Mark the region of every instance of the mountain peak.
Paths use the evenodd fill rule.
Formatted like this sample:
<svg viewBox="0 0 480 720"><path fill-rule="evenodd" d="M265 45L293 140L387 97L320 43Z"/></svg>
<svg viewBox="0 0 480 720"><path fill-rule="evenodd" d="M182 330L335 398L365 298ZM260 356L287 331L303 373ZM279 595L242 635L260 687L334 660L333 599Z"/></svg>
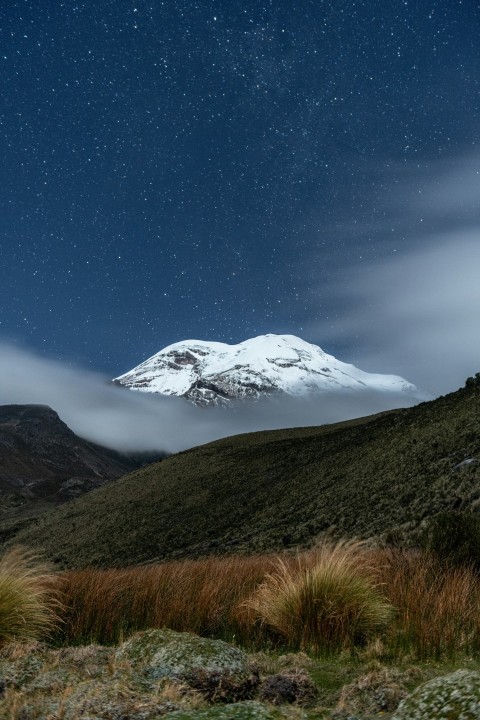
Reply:
<svg viewBox="0 0 480 720"><path fill-rule="evenodd" d="M416 387L399 376L367 373L326 353L319 347L293 335L269 334L254 337L233 345L214 341L186 340L169 345L128 372L116 378L114 382L136 391L183 397L199 405L229 405L232 401L247 398L255 399L280 393L292 396L306 396L320 393L344 391L360 392L371 390L388 393L403 393L412 397L412 402L418 399Z"/></svg>

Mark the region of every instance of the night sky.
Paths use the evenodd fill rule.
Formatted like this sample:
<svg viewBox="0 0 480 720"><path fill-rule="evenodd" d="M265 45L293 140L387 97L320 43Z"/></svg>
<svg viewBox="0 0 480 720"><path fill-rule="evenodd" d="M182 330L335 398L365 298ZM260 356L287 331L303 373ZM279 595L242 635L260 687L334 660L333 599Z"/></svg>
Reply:
<svg viewBox="0 0 480 720"><path fill-rule="evenodd" d="M394 274L396 262L408 272L412 254L437 248L467 236L472 247L480 222L480 9L475 1L333 0L195 2L126 0L11 0L0 5L1 54L0 154L1 190L0 338L43 355L118 376L169 343L189 338L236 342L267 332L295 334L369 370L376 353L380 371L405 370L405 363L380 360L389 337L369 338L369 327L380 323L373 308L370 322L348 322L349 304L371 267L378 278L382 267Z"/></svg>

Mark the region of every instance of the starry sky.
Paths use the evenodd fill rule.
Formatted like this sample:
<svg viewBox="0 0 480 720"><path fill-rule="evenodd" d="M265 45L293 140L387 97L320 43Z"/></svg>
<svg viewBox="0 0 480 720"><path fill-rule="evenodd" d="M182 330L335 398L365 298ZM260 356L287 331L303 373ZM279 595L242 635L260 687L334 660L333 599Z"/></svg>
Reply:
<svg viewBox="0 0 480 720"><path fill-rule="evenodd" d="M429 268L428 252L438 252L444 273L449 266L448 248L480 248L480 179L480 9L474 0L297 0L221 0L200 2L175 0L12 0L0 4L0 220L0 339L66 362L118 376L167 344L188 338L236 342L267 332L296 334L347 360L383 371L410 370L405 364L379 359L389 333L370 337L370 328L391 326L395 319L366 312L357 322L348 308L380 306L390 290L382 275L402 267L410 278L418 257ZM374 300L358 287L368 277L383 277ZM401 274L395 282L405 288Z"/></svg>

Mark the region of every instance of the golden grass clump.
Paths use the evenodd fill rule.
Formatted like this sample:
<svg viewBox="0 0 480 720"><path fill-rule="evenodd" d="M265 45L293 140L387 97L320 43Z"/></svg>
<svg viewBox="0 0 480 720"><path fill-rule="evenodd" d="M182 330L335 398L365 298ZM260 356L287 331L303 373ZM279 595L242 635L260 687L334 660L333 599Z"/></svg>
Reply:
<svg viewBox="0 0 480 720"><path fill-rule="evenodd" d="M313 652L330 652L343 647L352 647L357 644L364 644L387 625L393 618L394 610L382 593L376 572L368 566L364 545L359 542L340 542L334 545L325 543L312 553L298 556L296 563L288 565L278 558L275 571L266 575L265 579L247 601L247 606L253 610L258 620L286 640L290 646Z"/></svg>
<svg viewBox="0 0 480 720"><path fill-rule="evenodd" d="M0 561L0 644L17 640L24 641L37 639L52 632L59 621L57 614L59 607L56 589L56 576L49 565L41 561L37 554L23 548L15 547L4 554Z"/></svg>

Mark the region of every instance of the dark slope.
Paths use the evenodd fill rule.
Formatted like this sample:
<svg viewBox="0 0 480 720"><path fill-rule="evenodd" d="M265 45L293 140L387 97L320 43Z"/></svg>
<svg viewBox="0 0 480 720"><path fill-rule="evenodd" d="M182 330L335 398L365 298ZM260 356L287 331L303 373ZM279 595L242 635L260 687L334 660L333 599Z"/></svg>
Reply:
<svg viewBox="0 0 480 720"><path fill-rule="evenodd" d="M64 565L79 566L88 564L115 565L178 557L192 557L212 553L268 551L308 544L327 530L343 536L377 536L402 526L400 531L408 533L427 516L443 509L477 509L480 504L480 465L477 461L455 468L466 459L480 459L480 388L468 388L419 406L333 426L264 432L228 438L175 455L159 464L152 465L67 504L39 519L37 525L18 535L17 541L44 547L48 555Z"/></svg>
<svg viewBox="0 0 480 720"><path fill-rule="evenodd" d="M8 537L17 526L54 505L64 502L102 485L105 481L117 478L139 466L136 460L85 441L75 435L50 407L37 405L0 405L0 538Z"/></svg>

